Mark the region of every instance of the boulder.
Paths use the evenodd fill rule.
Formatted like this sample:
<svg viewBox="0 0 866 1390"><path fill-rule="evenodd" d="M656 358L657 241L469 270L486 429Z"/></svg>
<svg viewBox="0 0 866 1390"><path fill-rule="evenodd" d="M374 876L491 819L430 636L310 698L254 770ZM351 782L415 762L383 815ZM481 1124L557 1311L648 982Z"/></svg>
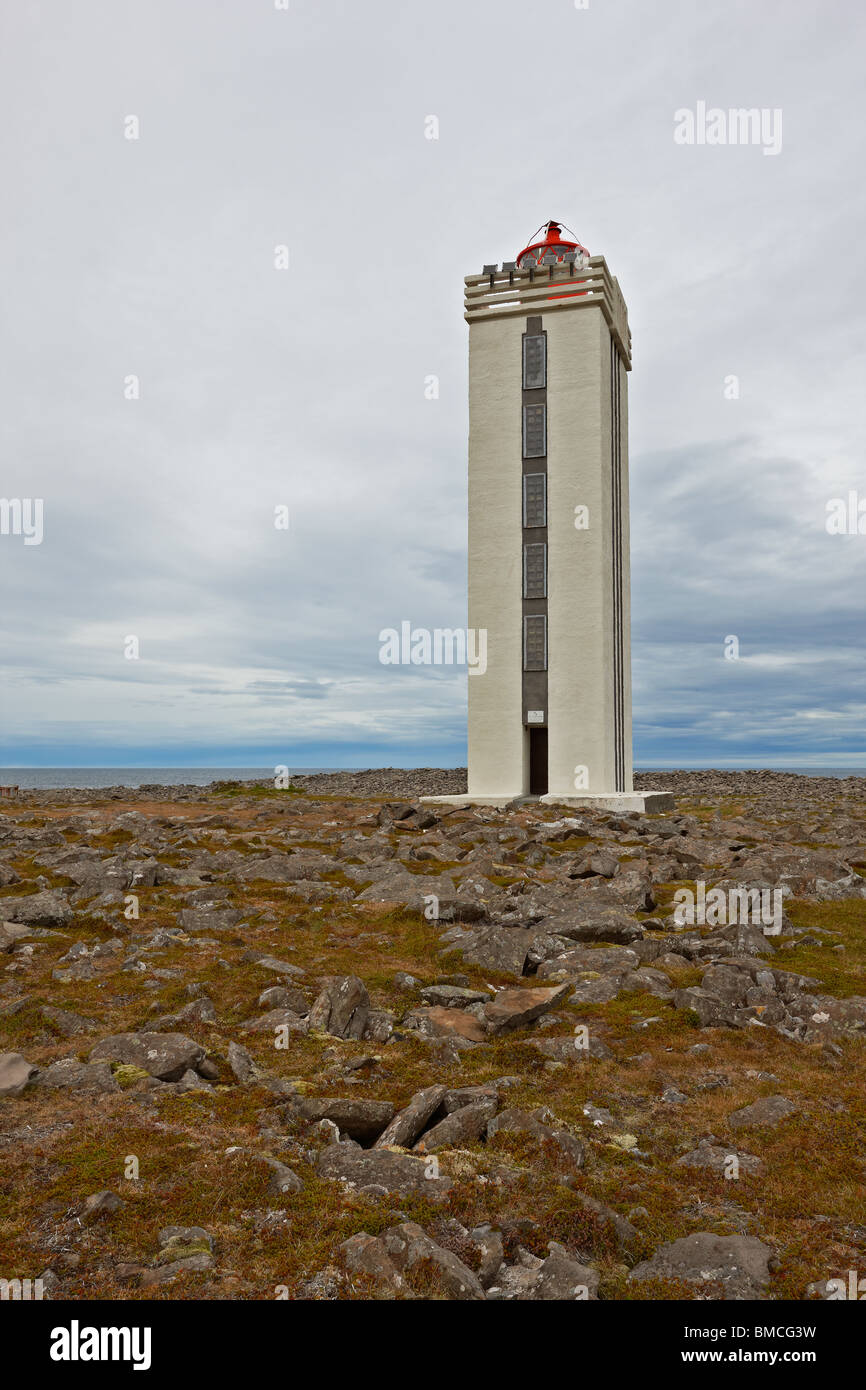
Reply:
<svg viewBox="0 0 866 1390"><path fill-rule="evenodd" d="M484 1099L455 1110L426 1132L414 1145L414 1153L433 1153L445 1148L462 1147L477 1140L486 1133L488 1122L495 1113L496 1100Z"/></svg>
<svg viewBox="0 0 866 1390"><path fill-rule="evenodd" d="M437 1006L428 1008L415 1009L404 1017L403 1026L407 1029L427 1038L452 1038L467 1046L484 1041L488 1031L478 1018L462 1009L448 1009Z"/></svg>
<svg viewBox="0 0 866 1390"><path fill-rule="evenodd" d="M38 927L60 927L69 925L73 920L73 911L65 896L59 890L48 890L21 897L7 897L3 899L3 912L9 922Z"/></svg>
<svg viewBox="0 0 866 1390"><path fill-rule="evenodd" d="M126 1204L118 1195L108 1190L103 1190L87 1196L80 1210L78 1219L83 1224L88 1224L106 1217L123 1208Z"/></svg>
<svg viewBox="0 0 866 1390"><path fill-rule="evenodd" d="M586 942L595 941L628 945L644 936L644 927L619 905L579 903L563 907L544 920L544 928L549 933L577 941Z"/></svg>
<svg viewBox="0 0 866 1390"><path fill-rule="evenodd" d="M599 1273L594 1269L581 1264L558 1251L554 1251L545 1259L536 1273L534 1284L525 1297L525 1301L583 1301L598 1300Z"/></svg>
<svg viewBox="0 0 866 1390"><path fill-rule="evenodd" d="M534 934L532 930L518 927L492 926L473 935L465 946L461 948L464 959L485 969L498 971L520 977L523 973L528 953L532 945Z"/></svg>
<svg viewBox="0 0 866 1390"><path fill-rule="evenodd" d="M437 1282L451 1299L459 1301L484 1301L485 1293L477 1277L453 1252L438 1245L415 1222L404 1222L385 1232L381 1238L385 1251L399 1272L410 1271L420 1265L433 1272Z"/></svg>
<svg viewBox="0 0 866 1390"><path fill-rule="evenodd" d="M445 1201L453 1184L450 1178L438 1175L438 1170L431 1159L395 1152L389 1149L363 1149L352 1140L330 1145L321 1152L316 1163L320 1176L339 1182L346 1188L376 1198L388 1193L400 1196L419 1196L434 1202Z"/></svg>
<svg viewBox="0 0 866 1390"><path fill-rule="evenodd" d="M228 1062L236 1081L241 1085L251 1084L259 1079L262 1074L260 1069L248 1050L232 1040L228 1046Z"/></svg>
<svg viewBox="0 0 866 1390"><path fill-rule="evenodd" d="M493 1035L526 1026L544 1014L553 1009L569 995L572 987L568 984L552 988L505 989L499 992L496 997L483 1007L489 1030Z"/></svg>
<svg viewBox="0 0 866 1390"><path fill-rule="evenodd" d="M442 984L425 987L420 992L421 996L428 1005L441 1006L447 1008L466 1008L471 1004L488 1002L490 998L490 991L480 991L454 985Z"/></svg>
<svg viewBox="0 0 866 1390"><path fill-rule="evenodd" d="M107 1062L97 1062L83 1063L75 1058L64 1058L51 1063L36 1079L36 1085L54 1089L107 1093L120 1091L121 1087L115 1079Z"/></svg>
<svg viewBox="0 0 866 1390"><path fill-rule="evenodd" d="M629 1282L640 1282L651 1279L682 1281L695 1286L697 1297L716 1297L710 1286L721 1287L721 1297L726 1300L747 1300L760 1298L770 1278L768 1264L772 1254L771 1248L755 1237L742 1235L722 1236L709 1232L697 1232L660 1247L651 1258L638 1264L629 1274Z"/></svg>
<svg viewBox="0 0 866 1390"><path fill-rule="evenodd" d="M308 1019L297 1014L289 1008L278 1008L270 1010L258 1018L245 1021L239 1025L243 1032L270 1032L275 1033L279 1030L288 1029L290 1033L294 1032L305 1033L310 1029Z"/></svg>
<svg viewBox="0 0 866 1390"><path fill-rule="evenodd" d="M391 1297L408 1293L405 1282L387 1251L381 1239L361 1231L343 1242L338 1248L342 1264L349 1275L360 1275L372 1280L380 1292Z"/></svg>
<svg viewBox="0 0 866 1390"><path fill-rule="evenodd" d="M164 1082L179 1081L187 1070L197 1070L205 1055L204 1050L198 1043L182 1034L144 1032L113 1035L96 1044L89 1054L90 1061L105 1061L138 1067Z"/></svg>
<svg viewBox="0 0 866 1390"><path fill-rule="evenodd" d="M299 1017L307 1015L309 1011L309 1004L302 992L298 989L279 986L272 986L262 991L257 1000L257 1005L265 1010L282 1009L289 1009Z"/></svg>
<svg viewBox="0 0 866 1390"><path fill-rule="evenodd" d="M309 1012L309 1027L311 1032L326 1032L338 1037L361 1038L364 1033L370 1009L370 999L364 983L355 976L336 976L328 979L324 987Z"/></svg>
<svg viewBox="0 0 866 1390"><path fill-rule="evenodd" d="M499 1090L496 1084L482 1084L451 1088L447 1090L443 1099L443 1108L446 1114L450 1114L463 1107L485 1101L491 1101L498 1105L499 1097Z"/></svg>
<svg viewBox="0 0 866 1390"><path fill-rule="evenodd" d="M286 1165L269 1155L261 1154L255 1156L258 1160L270 1169L268 1190L271 1195L281 1195L287 1193L296 1193L304 1190L304 1183L296 1173Z"/></svg>
<svg viewBox="0 0 866 1390"><path fill-rule="evenodd" d="M306 973L302 968L294 964L269 955L256 955L254 959L256 965L260 968L272 971L285 976L302 976ZM300 1012L306 1012L306 1000Z"/></svg>
<svg viewBox="0 0 866 1390"><path fill-rule="evenodd" d="M434 1084L414 1094L408 1104L393 1117L376 1141L375 1147L395 1147L410 1148L424 1129L430 1119L443 1103L447 1088L441 1084Z"/></svg>
<svg viewBox="0 0 866 1390"><path fill-rule="evenodd" d="M730 1114L728 1120L733 1129L764 1127L774 1128L784 1119L798 1111L798 1107L788 1099L780 1095L759 1098L753 1103Z"/></svg>
<svg viewBox="0 0 866 1390"><path fill-rule="evenodd" d="M0 922L0 952L12 952L19 942L32 934L29 926L12 922Z"/></svg>
<svg viewBox="0 0 866 1390"><path fill-rule="evenodd" d="M576 982L574 990L570 997L570 1002L576 1004L597 1004L609 1002L617 997L623 988L623 976L616 972L611 972L599 978Z"/></svg>
<svg viewBox="0 0 866 1390"><path fill-rule="evenodd" d="M637 950L625 946L595 947L587 945L576 945L545 961L539 967L537 974L540 979L562 973L576 976L586 971L601 975L614 974L620 976L637 969L641 963Z"/></svg>
<svg viewBox="0 0 866 1390"><path fill-rule="evenodd" d="M312 1123L326 1119L337 1125L342 1134L348 1134L350 1138L362 1144L372 1143L378 1139L394 1116L395 1108L391 1102L354 1097L335 1097L331 1098L306 1098L297 1103L296 1110L300 1117Z"/></svg>
<svg viewBox="0 0 866 1390"><path fill-rule="evenodd" d="M591 1060L604 1060L612 1058L614 1054L606 1043L594 1033L590 1033L585 1048L582 1044L581 1036L561 1036L534 1038L528 1040L530 1045L550 1060L570 1064L578 1064Z"/></svg>
<svg viewBox="0 0 866 1390"><path fill-rule="evenodd" d="M693 1011L697 1016L701 1027L738 1027L738 1022L735 1009L721 1000L717 996L702 988L697 986L676 990L673 995L674 1008Z"/></svg>
<svg viewBox="0 0 866 1390"><path fill-rule="evenodd" d="M194 935L207 932L227 932L232 930L243 921L244 913L239 909L234 908L212 909L199 909L182 909L178 915L178 922L185 932Z"/></svg>
<svg viewBox="0 0 866 1390"><path fill-rule="evenodd" d="M630 991L648 993L656 998L667 1000L672 999L674 991L668 978L663 972L650 967L645 966L629 972L621 978L620 986L621 990L626 992Z"/></svg>
<svg viewBox="0 0 866 1390"><path fill-rule="evenodd" d="M679 1166L697 1169L707 1169L722 1176L728 1171L731 1160L736 1159L739 1170L751 1176L760 1172L763 1166L761 1160L753 1155L703 1141L694 1149L680 1157L677 1161Z"/></svg>
<svg viewBox="0 0 866 1390"><path fill-rule="evenodd" d="M63 1036L68 1038L93 1031L99 1026L95 1020L80 1015L75 1012L49 1006L43 1006L41 1010L42 1017Z"/></svg>
<svg viewBox="0 0 866 1390"><path fill-rule="evenodd" d="M0 1097L18 1096L37 1074L39 1069L34 1065L28 1062L21 1054L14 1052L0 1054Z"/></svg>

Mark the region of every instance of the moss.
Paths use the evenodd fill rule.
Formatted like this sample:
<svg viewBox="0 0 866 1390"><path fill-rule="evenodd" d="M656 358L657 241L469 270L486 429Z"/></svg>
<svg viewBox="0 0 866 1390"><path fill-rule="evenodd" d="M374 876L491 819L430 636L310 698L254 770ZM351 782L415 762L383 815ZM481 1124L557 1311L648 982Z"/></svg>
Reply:
<svg viewBox="0 0 866 1390"><path fill-rule="evenodd" d="M198 1255L211 1253L210 1246L206 1239L201 1239L185 1242L179 1237L168 1242L162 1249L156 1260L157 1266L191 1258Z"/></svg>
<svg viewBox="0 0 866 1390"><path fill-rule="evenodd" d="M140 1081L148 1078L150 1074L144 1069L131 1064L119 1064L113 1068L113 1077L123 1089L128 1089Z"/></svg>

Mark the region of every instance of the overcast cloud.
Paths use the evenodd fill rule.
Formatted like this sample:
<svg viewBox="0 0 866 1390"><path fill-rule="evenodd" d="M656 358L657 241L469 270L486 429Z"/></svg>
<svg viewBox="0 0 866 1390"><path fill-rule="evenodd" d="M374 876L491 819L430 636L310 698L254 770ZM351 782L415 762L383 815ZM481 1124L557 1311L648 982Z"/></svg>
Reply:
<svg viewBox="0 0 866 1390"><path fill-rule="evenodd" d="M864 460L864 12L850 1L592 0L584 11L570 1L289 0L285 12L269 0L47 0L3 7L0 145L6 208L0 231L5 284L1 496L44 498L43 544L0 534L0 618L4 669L0 763L447 764L465 761L465 670L381 666L378 635L384 627L466 624L466 326L462 314L463 276L514 255L544 219L561 217L621 281L635 344L630 396L635 761L866 762L866 536L827 535L826 501L866 487ZM673 113L699 104L782 111L782 147L677 145ZM289 246L289 269L274 269L274 246ZM427 375L440 377L439 400L424 399ZM124 379L135 374L142 398L125 400ZM277 505L289 507L289 531L274 529ZM740 660L725 660L725 637L739 638ZM140 660L123 657L128 635L139 637ZM439 118L439 140L424 138L429 115ZM139 118L140 138L124 138L129 115ZM739 399L726 399L725 379L739 378Z"/></svg>

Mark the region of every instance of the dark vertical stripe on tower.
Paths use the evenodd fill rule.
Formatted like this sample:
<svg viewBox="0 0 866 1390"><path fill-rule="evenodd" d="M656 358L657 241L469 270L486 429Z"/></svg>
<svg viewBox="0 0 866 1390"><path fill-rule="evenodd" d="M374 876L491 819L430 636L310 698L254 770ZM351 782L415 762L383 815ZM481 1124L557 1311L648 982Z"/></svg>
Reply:
<svg viewBox="0 0 866 1390"><path fill-rule="evenodd" d="M621 364L615 341L611 336L611 480L612 578L613 584L612 607L613 627L612 636L613 658L613 718L615 791L625 791L625 688L623 610L623 541L622 518L622 464L620 408L621 404Z"/></svg>
<svg viewBox="0 0 866 1390"><path fill-rule="evenodd" d="M537 598L522 597L521 614L522 709L524 727L529 724L528 711L543 711L545 727L548 722L548 679L549 653L543 669L526 669L526 618L531 617L543 617L547 626L548 601L546 596ZM521 357L521 432L523 429L523 406L543 406L545 414L545 449L549 448L547 412L547 386L549 364L547 360L547 336L543 329L542 315L527 316L525 330L521 343L521 355L526 337L544 337L545 385L528 388L524 385L523 357ZM547 544L549 531L546 524L542 527L523 527L520 573L521 591L523 597L524 552L527 544ZM521 474L547 474L547 453L528 458L523 457ZM545 523L549 521L550 498L545 490L546 508ZM523 509L524 483L521 479L521 509Z"/></svg>

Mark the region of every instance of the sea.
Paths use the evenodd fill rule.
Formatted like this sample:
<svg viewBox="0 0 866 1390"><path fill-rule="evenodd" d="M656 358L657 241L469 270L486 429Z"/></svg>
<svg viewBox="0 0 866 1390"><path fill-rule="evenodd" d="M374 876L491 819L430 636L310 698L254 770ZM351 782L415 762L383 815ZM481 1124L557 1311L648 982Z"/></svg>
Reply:
<svg viewBox="0 0 866 1390"><path fill-rule="evenodd" d="M17 786L22 789L96 789L114 786L137 788L143 785L188 785L203 786L219 781L272 780L274 767L149 767L18 767L0 768L0 786ZM866 766L826 766L763 764L757 762L737 764L695 764L636 766L637 772L660 772L680 770L701 770L711 766L720 771L761 770L768 767L774 771L798 773L803 775L844 779L848 777L866 777ZM313 773L359 771L355 768L310 766L291 768L289 773L309 775Z"/></svg>
<svg viewBox="0 0 866 1390"><path fill-rule="evenodd" d="M273 780L275 770L271 767L24 767L0 768L0 785L39 790L72 789L96 789L117 786L137 788L143 785L173 786L180 785L206 786L213 782L226 781ZM328 767L290 768L290 773L334 772L342 769Z"/></svg>

